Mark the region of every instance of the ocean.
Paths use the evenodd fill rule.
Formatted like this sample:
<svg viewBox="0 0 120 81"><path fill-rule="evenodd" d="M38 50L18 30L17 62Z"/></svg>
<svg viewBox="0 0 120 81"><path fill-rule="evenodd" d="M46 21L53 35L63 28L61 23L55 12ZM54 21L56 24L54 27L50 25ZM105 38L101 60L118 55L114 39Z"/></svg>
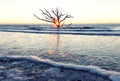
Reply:
<svg viewBox="0 0 120 81"><path fill-rule="evenodd" d="M36 56L45 60L46 59L48 59L52 61L51 63L57 63L57 66L59 66L59 62L65 64L73 64L73 65L69 67L78 67L75 65L92 66L96 66L109 71L113 71L120 72L120 46L120 24L89 24L85 25L72 25L68 27L66 26L60 28L62 29L57 30L56 28L51 25L0 25L0 56L3 57L8 56L6 57L13 56L23 56L25 57ZM69 66L67 65L66 65L67 67Z"/></svg>
<svg viewBox="0 0 120 81"><path fill-rule="evenodd" d="M80 35L78 34L89 35L120 35L120 24L80 24L82 25L77 24L69 25L70 26L66 25L64 26L59 29L59 30L58 32L57 28L52 25L44 25L46 24L42 25L44 24L40 25L11 25L7 24L9 25L0 25L0 31L16 32L31 33L37 33L44 34L42 33L49 34L76 34Z"/></svg>

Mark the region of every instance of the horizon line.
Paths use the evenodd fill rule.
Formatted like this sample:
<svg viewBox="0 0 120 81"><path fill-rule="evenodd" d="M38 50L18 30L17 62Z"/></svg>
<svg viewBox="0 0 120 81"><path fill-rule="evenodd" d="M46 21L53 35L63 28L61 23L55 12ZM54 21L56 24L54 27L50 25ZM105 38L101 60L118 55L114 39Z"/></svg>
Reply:
<svg viewBox="0 0 120 81"><path fill-rule="evenodd" d="M52 22L51 24L45 23L0 23L0 25L42 25L40 24L45 25L52 25ZM120 23L72 23L73 24L77 24L75 25L79 24L77 25L82 24L120 24ZM66 25L71 23L67 23L65 23L67 24L63 24Z"/></svg>

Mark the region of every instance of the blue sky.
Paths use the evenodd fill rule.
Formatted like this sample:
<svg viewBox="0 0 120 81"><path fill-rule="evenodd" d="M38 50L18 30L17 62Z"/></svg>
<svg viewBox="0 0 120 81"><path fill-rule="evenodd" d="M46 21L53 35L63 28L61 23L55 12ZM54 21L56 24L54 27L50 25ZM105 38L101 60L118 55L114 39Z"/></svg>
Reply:
<svg viewBox="0 0 120 81"><path fill-rule="evenodd" d="M35 13L42 17L38 9L43 9L45 8L49 10L52 8L54 8L59 7L61 11L65 12L65 13L67 12L73 16L74 16L74 18L66 20L65 22L68 23L72 22L73 23L81 23L79 24L88 23L120 23L120 0L0 0L0 24L34 24L47 23L36 19L33 15L33 13Z"/></svg>

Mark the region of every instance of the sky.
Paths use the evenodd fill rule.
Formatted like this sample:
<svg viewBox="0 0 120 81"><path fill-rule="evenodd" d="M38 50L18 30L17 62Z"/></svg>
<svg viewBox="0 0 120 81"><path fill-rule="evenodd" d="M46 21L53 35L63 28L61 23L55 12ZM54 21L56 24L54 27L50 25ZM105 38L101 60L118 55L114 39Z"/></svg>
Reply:
<svg viewBox="0 0 120 81"><path fill-rule="evenodd" d="M109 23L120 23L120 0L0 0L0 24L40 24L47 23L42 21L41 21L37 19L33 16L34 13L40 16L40 17L44 17L43 16L40 12L39 9L43 9L46 8L47 10L51 10L53 8L59 7L59 8L63 13L67 13L71 14L74 18L68 19L64 22L67 23L84 24L88 24Z"/></svg>

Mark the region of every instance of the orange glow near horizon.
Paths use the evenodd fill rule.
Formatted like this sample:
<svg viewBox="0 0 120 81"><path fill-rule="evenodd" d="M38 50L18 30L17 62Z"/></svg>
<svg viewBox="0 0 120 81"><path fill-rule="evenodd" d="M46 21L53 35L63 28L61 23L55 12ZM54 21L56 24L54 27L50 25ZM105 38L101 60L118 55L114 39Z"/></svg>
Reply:
<svg viewBox="0 0 120 81"><path fill-rule="evenodd" d="M59 7L60 11L64 12L62 13L67 13L73 16L74 18L69 19L65 20L65 24L73 23L74 24L102 24L102 23L106 24L110 23L113 24L115 23L120 24L120 9L119 11L120 5L120 0L74 0L42 0L44 1L38 0L0 0L0 24L50 24L45 22L37 20L34 16L33 14L37 14L41 17L43 17L44 16L40 14L39 9L43 9L46 8L48 10L55 9L53 8ZM57 22L53 25L58 25L61 23Z"/></svg>
<svg viewBox="0 0 120 81"><path fill-rule="evenodd" d="M103 20L105 21L101 20L102 21L98 20L92 20L92 18L90 22L90 20L84 20L80 19L82 20L76 19L75 19L71 20L73 19L69 20L69 19L65 21L65 24L71 24L69 23L76 24L120 24L120 19L115 19L111 20L113 19L109 20ZM30 20L32 21L28 20L26 20L22 19L24 20L20 19L22 20L17 19L13 19L9 20L5 19L7 20L3 19L4 20L0 19L0 24L51 24L52 25L53 24L53 26L56 27L58 26L55 26L61 24L58 22L54 23L54 24L52 23L50 23L42 21L36 19Z"/></svg>
<svg viewBox="0 0 120 81"><path fill-rule="evenodd" d="M57 18L54 22L54 24L58 27L60 27L60 21L58 21Z"/></svg>

